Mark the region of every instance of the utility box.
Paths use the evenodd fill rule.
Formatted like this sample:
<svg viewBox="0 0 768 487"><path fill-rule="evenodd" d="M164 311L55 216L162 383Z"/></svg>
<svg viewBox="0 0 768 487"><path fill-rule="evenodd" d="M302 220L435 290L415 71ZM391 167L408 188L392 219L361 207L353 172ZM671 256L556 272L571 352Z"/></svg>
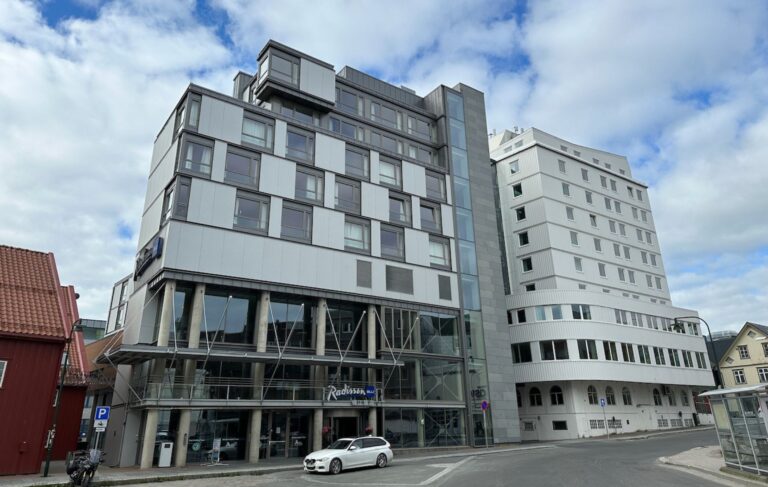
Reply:
<svg viewBox="0 0 768 487"><path fill-rule="evenodd" d="M173 442L160 442L160 450L159 454L158 467L171 467L173 448Z"/></svg>

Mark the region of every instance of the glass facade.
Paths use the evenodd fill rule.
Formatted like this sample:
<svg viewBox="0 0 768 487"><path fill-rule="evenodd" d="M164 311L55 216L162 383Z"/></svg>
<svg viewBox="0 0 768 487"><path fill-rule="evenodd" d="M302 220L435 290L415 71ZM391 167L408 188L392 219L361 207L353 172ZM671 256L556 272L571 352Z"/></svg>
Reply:
<svg viewBox="0 0 768 487"><path fill-rule="evenodd" d="M768 432L766 426L764 411L766 407L765 398L757 395L730 395L709 397L725 465L743 470L768 476Z"/></svg>

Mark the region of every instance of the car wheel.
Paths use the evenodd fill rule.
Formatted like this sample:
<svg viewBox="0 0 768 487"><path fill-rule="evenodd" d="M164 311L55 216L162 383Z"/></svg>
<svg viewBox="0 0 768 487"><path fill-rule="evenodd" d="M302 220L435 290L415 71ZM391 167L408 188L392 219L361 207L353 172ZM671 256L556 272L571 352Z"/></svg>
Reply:
<svg viewBox="0 0 768 487"><path fill-rule="evenodd" d="M383 454L379 454L376 461L376 465L378 468L382 468L386 467L387 463L387 457L386 455L382 453Z"/></svg>
<svg viewBox="0 0 768 487"><path fill-rule="evenodd" d="M334 474L335 475L340 473L342 469L342 465L340 460L337 458L331 461L329 468L330 473Z"/></svg>

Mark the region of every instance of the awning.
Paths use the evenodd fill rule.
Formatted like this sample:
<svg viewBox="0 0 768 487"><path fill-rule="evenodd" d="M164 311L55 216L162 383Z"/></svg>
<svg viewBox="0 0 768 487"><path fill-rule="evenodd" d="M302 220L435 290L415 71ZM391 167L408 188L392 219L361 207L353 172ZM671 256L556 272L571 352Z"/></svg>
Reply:
<svg viewBox="0 0 768 487"><path fill-rule="evenodd" d="M206 360L254 363L280 363L288 365L311 365L334 366L339 365L341 358L337 355L314 355L290 353L284 353L281 359L277 352L259 352L247 350L219 349L214 348L209 352L204 348L185 348L161 347L149 345L129 345L123 344L119 348L108 350L97 358L96 362L102 364L128 364L133 365L154 359L173 358L180 360ZM349 356L342 361L344 366L368 368L386 368L405 365L402 361L390 359L374 359Z"/></svg>
<svg viewBox="0 0 768 487"><path fill-rule="evenodd" d="M761 384L757 385L731 388L718 389L707 391L698 395L700 397L729 395L730 394L736 394L752 392L766 392L766 388L768 387L768 384Z"/></svg>

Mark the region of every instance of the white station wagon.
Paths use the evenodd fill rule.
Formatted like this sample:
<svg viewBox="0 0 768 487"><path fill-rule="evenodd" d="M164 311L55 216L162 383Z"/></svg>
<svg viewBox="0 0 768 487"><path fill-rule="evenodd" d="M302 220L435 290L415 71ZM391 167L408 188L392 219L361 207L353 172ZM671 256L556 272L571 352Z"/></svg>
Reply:
<svg viewBox="0 0 768 487"><path fill-rule="evenodd" d="M369 466L384 467L394 458L389 442L380 437L367 436L358 438L343 438L336 441L324 449L311 453L304 458L304 470L308 472L329 472L333 474L338 474L344 469L350 469Z"/></svg>

